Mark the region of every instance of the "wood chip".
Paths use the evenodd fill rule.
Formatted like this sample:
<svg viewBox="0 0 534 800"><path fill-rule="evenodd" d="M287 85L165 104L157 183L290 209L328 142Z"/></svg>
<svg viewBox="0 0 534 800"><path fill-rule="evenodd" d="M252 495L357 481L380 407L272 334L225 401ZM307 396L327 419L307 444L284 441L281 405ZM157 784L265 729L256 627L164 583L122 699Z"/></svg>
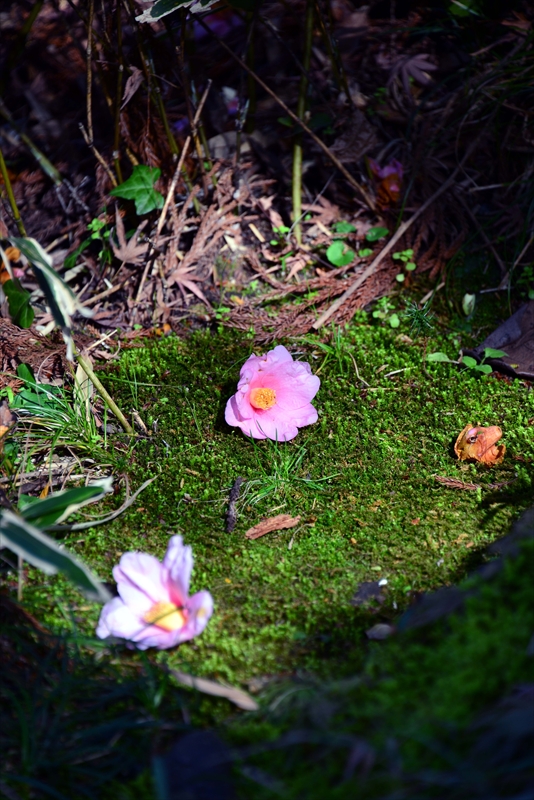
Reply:
<svg viewBox="0 0 534 800"><path fill-rule="evenodd" d="M259 523L248 530L245 535L247 539L256 539L266 534L274 531L286 529L294 527L300 522L301 516L293 517L287 514L281 514L274 517L263 520Z"/></svg>

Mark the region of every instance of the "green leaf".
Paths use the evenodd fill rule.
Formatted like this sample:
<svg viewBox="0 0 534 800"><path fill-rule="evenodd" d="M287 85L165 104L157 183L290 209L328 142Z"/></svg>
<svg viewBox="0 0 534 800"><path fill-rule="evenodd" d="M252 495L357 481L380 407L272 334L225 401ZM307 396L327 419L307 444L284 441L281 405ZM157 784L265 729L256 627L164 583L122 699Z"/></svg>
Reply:
<svg viewBox="0 0 534 800"><path fill-rule="evenodd" d="M400 320L397 314L395 313L389 317L389 323L392 328L398 328L400 324Z"/></svg>
<svg viewBox="0 0 534 800"><path fill-rule="evenodd" d="M293 127L293 121L290 117L286 116L283 116L276 119L281 124L285 126L290 128Z"/></svg>
<svg viewBox="0 0 534 800"><path fill-rule="evenodd" d="M484 351L484 358L501 358L509 355L504 351L487 347Z"/></svg>
<svg viewBox="0 0 534 800"><path fill-rule="evenodd" d="M426 360L433 362L439 362L456 363L450 359L447 355L442 352L435 352L427 355Z"/></svg>
<svg viewBox="0 0 534 800"><path fill-rule="evenodd" d="M17 366L17 376L26 383L32 385L36 386L36 381L35 376L33 370L31 366L25 363L22 363Z"/></svg>
<svg viewBox="0 0 534 800"><path fill-rule="evenodd" d="M409 262L405 264L405 269L408 271L412 271L416 269L416 263L412 262Z"/></svg>
<svg viewBox="0 0 534 800"><path fill-rule="evenodd" d="M462 364L469 368L473 368L477 366L477 360L469 356L464 355L462 358Z"/></svg>
<svg viewBox="0 0 534 800"><path fill-rule="evenodd" d="M405 275L402 273L400 273L395 276L397 281L402 284L405 280Z"/></svg>
<svg viewBox="0 0 534 800"><path fill-rule="evenodd" d="M333 225L334 232L339 233L351 233L356 231L356 227L350 223L346 221L339 221Z"/></svg>
<svg viewBox="0 0 534 800"><path fill-rule="evenodd" d="M110 600L111 596L105 587L93 573L80 561L31 523L7 509L3 509L0 518L0 549L7 547L26 561L50 575L59 572L63 573L88 599L104 603Z"/></svg>
<svg viewBox="0 0 534 800"><path fill-rule="evenodd" d="M91 239L86 239L70 254L65 258L64 263L64 267L67 269L72 269L76 264L79 255L86 249L91 245Z"/></svg>
<svg viewBox="0 0 534 800"><path fill-rule="evenodd" d="M140 215L148 213L156 209L161 209L164 203L164 199L162 195L153 188L161 173L161 169L145 166L147 165L138 165L134 166L132 175L124 182L110 191L111 195L125 199L135 201L136 213Z"/></svg>
<svg viewBox="0 0 534 800"><path fill-rule="evenodd" d="M69 516L89 503L96 502L103 498L105 494L112 491L112 478L105 478L88 486L58 492L42 500L30 503L22 503L19 508L23 518L43 529L61 523Z"/></svg>
<svg viewBox="0 0 534 800"><path fill-rule="evenodd" d="M373 253L372 249L368 248L364 248L359 250L358 251L358 256L361 258L365 258L369 256Z"/></svg>
<svg viewBox="0 0 534 800"><path fill-rule="evenodd" d="M346 266L352 262L355 256L354 251L349 248L340 239L332 243L328 248L326 252L326 256L329 262L335 266L338 267Z"/></svg>
<svg viewBox="0 0 534 800"><path fill-rule="evenodd" d="M72 290L61 278L53 268L51 258L48 254L35 239L11 237L10 242L21 251L29 261L40 288L45 296L45 300L53 316L56 325L61 328L67 351L66 356L68 360L73 361L72 316L77 312L86 317L93 317L93 312L83 306Z"/></svg>
<svg viewBox="0 0 534 800"><path fill-rule="evenodd" d="M35 316L34 311L30 303L30 293L22 287L20 283L17 279L13 280L10 279L3 284L3 289L8 301L9 313L14 324L22 328L29 328L33 322Z"/></svg>
<svg viewBox="0 0 534 800"><path fill-rule="evenodd" d="M486 374L490 374L493 370L493 368L488 364L480 364L473 368L475 369Z"/></svg>
<svg viewBox="0 0 534 800"><path fill-rule="evenodd" d="M385 237L389 232L387 228L382 227L374 227L369 229L364 237L370 242L374 242L379 240Z"/></svg>

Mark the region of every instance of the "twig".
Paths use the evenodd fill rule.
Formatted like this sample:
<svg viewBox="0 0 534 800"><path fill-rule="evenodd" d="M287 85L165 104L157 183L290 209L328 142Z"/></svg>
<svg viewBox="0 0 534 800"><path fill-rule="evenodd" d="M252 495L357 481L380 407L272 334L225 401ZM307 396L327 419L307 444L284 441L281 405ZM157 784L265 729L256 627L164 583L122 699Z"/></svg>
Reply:
<svg viewBox="0 0 534 800"><path fill-rule="evenodd" d="M356 375L359 381L365 385L365 387L369 387L369 384L360 376L357 364L352 353L349 352L348 354L352 361L355 369Z"/></svg>
<svg viewBox="0 0 534 800"><path fill-rule="evenodd" d="M450 187L477 145L484 131L482 130L471 143L460 163L449 177L423 205L408 220L401 224L399 228L381 251L343 294L313 323L312 328L317 330L344 304L347 299L353 295L369 276L373 274L378 266L416 220L432 205L434 201Z"/></svg>
<svg viewBox="0 0 534 800"><path fill-rule="evenodd" d="M235 481L230 491L228 509L226 517L226 531L230 532L234 530L237 521L236 502L238 500L242 484L243 484L243 478L239 476Z"/></svg>
<svg viewBox="0 0 534 800"><path fill-rule="evenodd" d="M110 168L103 157L97 149L88 133L82 123L79 123L79 128L87 145L91 150L96 159L97 159L105 171L113 186L113 187L117 187L117 181Z"/></svg>
<svg viewBox="0 0 534 800"><path fill-rule="evenodd" d="M193 136L190 134L186 139L173 177L168 190L166 197L158 222L154 239L158 238L164 225L169 206L173 197L178 179ZM139 303L144 286L152 261L152 255L155 247L152 244L147 255L146 265L141 278L135 299L135 303ZM207 84L195 114L193 121L193 126L197 125L201 113L212 83L211 78Z"/></svg>
<svg viewBox="0 0 534 800"><path fill-rule="evenodd" d="M82 523L77 523L70 525L59 525L47 527L47 531L63 531L68 532L85 530L101 524L105 524L116 518L134 503L139 494L153 482L159 476L155 476L146 481L137 489L135 493L126 499L120 508L105 517L95 519Z"/></svg>
<svg viewBox="0 0 534 800"><path fill-rule="evenodd" d="M196 17L199 23L231 56L247 73L251 75L262 88L276 101L289 117L303 129L322 150L346 179L361 195L371 210L375 211L376 207L372 198L361 184L357 181L328 147L278 96L242 59L238 57L224 41L218 37L210 27L203 21L201 17Z"/></svg>

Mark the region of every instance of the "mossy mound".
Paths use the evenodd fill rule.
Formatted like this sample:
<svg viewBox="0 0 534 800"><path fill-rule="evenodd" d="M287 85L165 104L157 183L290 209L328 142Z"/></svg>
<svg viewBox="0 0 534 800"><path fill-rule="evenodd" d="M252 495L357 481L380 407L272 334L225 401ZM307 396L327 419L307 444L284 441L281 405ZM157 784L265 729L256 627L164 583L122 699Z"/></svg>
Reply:
<svg viewBox="0 0 534 800"><path fill-rule="evenodd" d="M67 538L65 544L78 552L105 580L122 552L139 549L162 557L170 534L181 533L195 554L192 590L210 589L217 609L204 635L174 651L154 656L192 672L238 683L299 669L327 676L332 672L350 674L361 665L366 649L362 633L375 622L391 620L415 592L458 581L480 560L483 547L504 533L532 496L534 395L525 384L475 374L448 364L425 365L423 353L441 349L453 354L460 343L454 335L436 336L423 344L387 327L355 324L345 330L327 357L314 338L285 343L295 356L310 362L323 381L316 401L319 423L301 430L294 442L277 445L270 441L252 442L224 422L224 406L235 389L241 364L254 349L250 338L229 330L199 332L184 340L173 337L127 351L103 380L124 409L135 408L150 429L157 420L157 432L141 437L129 448L118 439L109 446L124 449L122 457L115 450L116 472L127 471L132 486L157 475L138 503L110 525ZM502 426L508 451L504 463L491 469L479 464L459 464L451 447L460 429L468 423ZM50 593L71 603L70 617L85 634L93 631L99 609L83 607L61 579L45 580L39 574L25 592L26 601L41 614L44 602L48 624L66 626L49 604ZM298 527L251 542L243 533L262 518L280 513L302 516ZM360 582L387 579L388 597L379 612L350 605ZM245 479L236 528L229 534L224 527L229 490L238 475ZM450 489L434 480L436 475L479 485L476 491Z"/></svg>

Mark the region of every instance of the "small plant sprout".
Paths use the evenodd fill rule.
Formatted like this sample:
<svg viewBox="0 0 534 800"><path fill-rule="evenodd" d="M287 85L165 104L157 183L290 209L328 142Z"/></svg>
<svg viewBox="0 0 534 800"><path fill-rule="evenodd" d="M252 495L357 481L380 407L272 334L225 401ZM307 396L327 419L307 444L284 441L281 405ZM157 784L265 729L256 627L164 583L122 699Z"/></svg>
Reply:
<svg viewBox="0 0 534 800"><path fill-rule="evenodd" d="M276 238L273 237L270 241L270 246L284 246L287 242L287 237L291 230L290 228L284 225L277 226L273 226L273 232Z"/></svg>
<svg viewBox="0 0 534 800"><path fill-rule="evenodd" d="M343 267L348 265L355 259L355 252L350 248L341 240L337 239L326 249L326 257L331 264L337 267Z"/></svg>
<svg viewBox="0 0 534 800"><path fill-rule="evenodd" d="M434 327L434 318L430 311L430 300L428 300L421 309L418 304L413 302L409 302L406 308L404 315L411 324L410 334L417 336L427 335Z"/></svg>
<svg viewBox="0 0 534 800"><path fill-rule="evenodd" d="M324 490L326 482L335 477L338 473L317 479L301 474L304 472L303 463L307 450L304 446L294 447L274 441L267 441L261 448L251 439L256 458L259 477L245 483L240 504L255 505L273 495L285 496L291 488L307 488L316 492Z"/></svg>
<svg viewBox="0 0 534 800"><path fill-rule="evenodd" d="M431 353L427 355L427 360L431 362L437 362L457 364L475 372L486 374L493 372L493 368L489 364L485 363L487 359L493 359L502 358L508 355L503 351L487 347L486 346L482 360L478 363L475 358L463 354L460 360L454 360L449 358L445 353L441 352Z"/></svg>
<svg viewBox="0 0 534 800"><path fill-rule="evenodd" d="M388 235L389 231L387 228L381 226L377 226L371 228L366 232L365 237L367 241L373 243L380 240L384 238Z"/></svg>
<svg viewBox="0 0 534 800"><path fill-rule="evenodd" d="M382 297L377 302L375 308L372 313L373 318L389 323L390 327L394 328L398 328L400 324L400 319L398 315L395 311L395 307L387 297Z"/></svg>
<svg viewBox="0 0 534 800"><path fill-rule="evenodd" d="M337 371L342 375L349 371L353 366L354 360L351 351L355 348L343 334L341 326L335 327L334 325L329 342L320 342L303 336L302 341L324 353L324 357L319 368L316 372L318 375L326 365L332 361L337 362Z"/></svg>
<svg viewBox="0 0 534 800"><path fill-rule="evenodd" d="M391 257L395 260L401 261L403 265L403 269L407 272L413 272L416 268L416 263L412 260L414 252L413 249L407 249L403 251L393 253ZM396 274L396 279L399 283L403 283L407 277L403 272Z"/></svg>

